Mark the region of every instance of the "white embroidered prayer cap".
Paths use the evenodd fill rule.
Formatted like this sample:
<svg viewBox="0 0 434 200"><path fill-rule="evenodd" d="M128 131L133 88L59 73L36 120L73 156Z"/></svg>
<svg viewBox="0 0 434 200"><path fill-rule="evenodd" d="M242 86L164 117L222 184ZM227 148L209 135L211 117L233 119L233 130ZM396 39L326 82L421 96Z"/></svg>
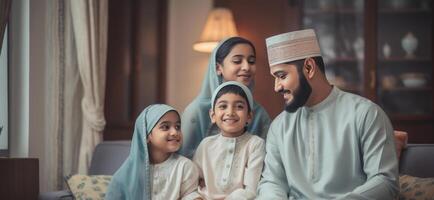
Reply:
<svg viewBox="0 0 434 200"><path fill-rule="evenodd" d="M279 64L286 63L310 57L322 56L321 55L320 49L316 35L313 29L306 29L304 30L294 31L273 36L266 39L267 53L270 67Z"/></svg>

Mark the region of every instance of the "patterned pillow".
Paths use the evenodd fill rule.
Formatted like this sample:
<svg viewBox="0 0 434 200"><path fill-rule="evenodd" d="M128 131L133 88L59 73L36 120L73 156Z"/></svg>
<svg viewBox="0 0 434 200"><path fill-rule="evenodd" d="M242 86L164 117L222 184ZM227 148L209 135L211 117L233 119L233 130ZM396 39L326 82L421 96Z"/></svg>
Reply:
<svg viewBox="0 0 434 200"><path fill-rule="evenodd" d="M75 198L75 199L96 200L103 200L109 184L111 180L112 176L100 175L91 176L83 175L74 175L66 178L66 180L69 189Z"/></svg>
<svg viewBox="0 0 434 200"><path fill-rule="evenodd" d="M426 199L433 200L434 198L434 178L420 178L407 175L402 175L404 176L400 176L400 194L399 199L405 200L408 199L422 199L422 200Z"/></svg>

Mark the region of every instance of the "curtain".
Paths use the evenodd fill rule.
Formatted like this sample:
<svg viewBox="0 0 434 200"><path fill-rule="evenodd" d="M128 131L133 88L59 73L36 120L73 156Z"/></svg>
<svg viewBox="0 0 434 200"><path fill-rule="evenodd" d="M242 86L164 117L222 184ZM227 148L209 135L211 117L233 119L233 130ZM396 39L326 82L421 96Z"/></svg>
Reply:
<svg viewBox="0 0 434 200"><path fill-rule="evenodd" d="M81 134L81 140L78 167L78 173L83 174L87 174L94 148L102 139L102 132L105 126L104 109L105 82L106 78L106 61L107 41L108 19L108 4L107 0L75 0L69 2L71 6L71 11L74 37L77 50L78 65L80 76L84 91L84 95L81 104L83 115L83 126Z"/></svg>
<svg viewBox="0 0 434 200"><path fill-rule="evenodd" d="M46 106L47 110L46 120L49 130L45 133L44 154L40 159L40 167L41 171L40 180L41 192L52 191L65 188L64 181L65 176L77 173L80 142L81 138L82 124L82 119L81 102L83 95L83 89L78 68L78 61L73 33L72 22L72 18L69 5L66 0L56 0L46 5L46 35L45 47L47 63L46 69L48 79L46 84L47 90Z"/></svg>
<svg viewBox="0 0 434 200"><path fill-rule="evenodd" d="M5 30L8 20L8 18L10 10L11 4L11 0L0 0L0 54L1 52L2 45L4 34L5 34Z"/></svg>

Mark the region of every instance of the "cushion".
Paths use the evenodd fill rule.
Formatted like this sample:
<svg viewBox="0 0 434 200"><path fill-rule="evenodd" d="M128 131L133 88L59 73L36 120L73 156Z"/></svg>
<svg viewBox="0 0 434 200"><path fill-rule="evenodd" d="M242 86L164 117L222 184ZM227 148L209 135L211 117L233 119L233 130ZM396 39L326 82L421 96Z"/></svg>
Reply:
<svg viewBox="0 0 434 200"><path fill-rule="evenodd" d="M404 176L400 176L400 194L399 199L404 199L402 200L411 199L430 199L430 200L434 199L434 178L420 178L407 175L402 175Z"/></svg>
<svg viewBox="0 0 434 200"><path fill-rule="evenodd" d="M408 135L407 132L399 131L394 131L394 135L395 139L396 148L398 159L400 159L401 152L406 148L408 139Z"/></svg>
<svg viewBox="0 0 434 200"><path fill-rule="evenodd" d="M66 180L69 189L75 198L75 199L98 200L103 200L109 184L111 180L112 176L102 175L86 176L88 175L72 175L74 176L67 177Z"/></svg>

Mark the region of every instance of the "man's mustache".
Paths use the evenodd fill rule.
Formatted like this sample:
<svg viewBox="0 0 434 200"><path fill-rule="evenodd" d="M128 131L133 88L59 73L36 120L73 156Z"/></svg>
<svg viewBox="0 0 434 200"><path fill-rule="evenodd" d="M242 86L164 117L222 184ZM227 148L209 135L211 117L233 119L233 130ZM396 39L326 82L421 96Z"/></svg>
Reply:
<svg viewBox="0 0 434 200"><path fill-rule="evenodd" d="M288 93L291 91L287 90L281 89L277 92L283 95L284 93Z"/></svg>

